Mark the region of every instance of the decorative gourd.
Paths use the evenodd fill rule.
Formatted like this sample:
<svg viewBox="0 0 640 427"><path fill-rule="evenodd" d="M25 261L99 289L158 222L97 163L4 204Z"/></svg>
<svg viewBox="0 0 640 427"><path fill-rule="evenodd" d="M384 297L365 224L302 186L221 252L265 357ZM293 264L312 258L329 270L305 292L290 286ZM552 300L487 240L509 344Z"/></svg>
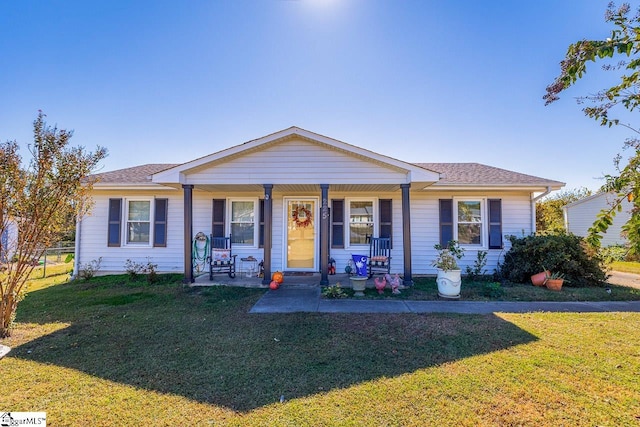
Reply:
<svg viewBox="0 0 640 427"><path fill-rule="evenodd" d="M275 280L274 280L270 282L269 288L272 290L277 290L279 287L279 283Z"/></svg>
<svg viewBox="0 0 640 427"><path fill-rule="evenodd" d="M274 272L272 276L272 280L277 282L279 284L283 283L284 277L282 272L277 271L275 272Z"/></svg>

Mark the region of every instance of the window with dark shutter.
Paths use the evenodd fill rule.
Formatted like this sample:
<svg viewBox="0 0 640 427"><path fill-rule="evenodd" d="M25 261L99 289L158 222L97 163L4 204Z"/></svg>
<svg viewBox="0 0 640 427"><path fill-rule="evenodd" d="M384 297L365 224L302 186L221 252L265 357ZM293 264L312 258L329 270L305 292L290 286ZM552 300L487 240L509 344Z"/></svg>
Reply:
<svg viewBox="0 0 640 427"><path fill-rule="evenodd" d="M390 238L391 246L393 248L392 229L392 199L379 199L379 237Z"/></svg>
<svg viewBox="0 0 640 427"><path fill-rule="evenodd" d="M155 199L154 227L154 247L167 247L167 221L168 199Z"/></svg>
<svg viewBox="0 0 640 427"><path fill-rule="evenodd" d="M439 199L439 213L440 245L443 247L448 247L449 241L453 240L453 199Z"/></svg>
<svg viewBox="0 0 640 427"><path fill-rule="evenodd" d="M109 199L108 228L108 247L117 247L121 246L121 230L122 208L122 199Z"/></svg>
<svg viewBox="0 0 640 427"><path fill-rule="evenodd" d="M344 248L344 199L333 199L331 209L331 248Z"/></svg>
<svg viewBox="0 0 640 427"><path fill-rule="evenodd" d="M212 233L213 237L225 237L225 199L213 199L212 224Z"/></svg>
<svg viewBox="0 0 640 427"><path fill-rule="evenodd" d="M489 249L499 249L503 248L501 219L502 215L501 210L501 199L488 199L489 209Z"/></svg>

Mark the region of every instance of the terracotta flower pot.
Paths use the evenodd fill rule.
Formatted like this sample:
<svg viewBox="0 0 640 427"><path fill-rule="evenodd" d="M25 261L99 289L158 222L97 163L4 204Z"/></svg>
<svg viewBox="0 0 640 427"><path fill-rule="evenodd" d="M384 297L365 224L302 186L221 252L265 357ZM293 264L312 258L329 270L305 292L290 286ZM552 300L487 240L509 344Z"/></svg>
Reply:
<svg viewBox="0 0 640 427"><path fill-rule="evenodd" d="M551 290L556 291L560 291L562 288L562 284L563 286L564 279L548 279L546 282L546 287Z"/></svg>
<svg viewBox="0 0 640 427"><path fill-rule="evenodd" d="M548 276L551 274L549 270L543 272L535 274L531 276L531 281L534 286L544 286Z"/></svg>

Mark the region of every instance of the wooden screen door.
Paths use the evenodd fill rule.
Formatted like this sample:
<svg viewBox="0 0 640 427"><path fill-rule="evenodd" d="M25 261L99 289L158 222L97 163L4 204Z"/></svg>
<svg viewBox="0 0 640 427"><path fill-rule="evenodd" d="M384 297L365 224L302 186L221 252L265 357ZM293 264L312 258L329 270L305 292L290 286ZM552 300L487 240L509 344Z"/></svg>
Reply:
<svg viewBox="0 0 640 427"><path fill-rule="evenodd" d="M317 229L316 212L317 200L311 199L286 199L286 249L285 270L312 271L317 271L316 249L317 245Z"/></svg>

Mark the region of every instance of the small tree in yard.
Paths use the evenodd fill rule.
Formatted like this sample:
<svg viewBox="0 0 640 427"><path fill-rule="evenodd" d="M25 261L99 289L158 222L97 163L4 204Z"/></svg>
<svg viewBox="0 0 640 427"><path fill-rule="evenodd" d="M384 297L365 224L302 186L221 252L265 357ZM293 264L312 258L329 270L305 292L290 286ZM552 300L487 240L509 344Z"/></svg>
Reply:
<svg viewBox="0 0 640 427"><path fill-rule="evenodd" d="M44 120L45 115L40 111L34 123L34 143L28 147L32 157L28 166L23 166L17 142L0 143L0 235L14 225L17 229L8 245L0 243L0 254L12 255L0 277L0 338L9 336L19 301L23 298L26 291L25 283L46 248L56 242L67 228L69 217L74 218L87 212L90 206L88 193L92 188L92 182L87 178L107 153L104 148L98 146L95 152L88 152L82 147L68 147L72 132L49 127Z"/></svg>
<svg viewBox="0 0 640 427"><path fill-rule="evenodd" d="M582 199L591 195L590 189L582 188L577 189L566 190L550 196L536 203L536 229L539 233L552 234L556 234L565 232L563 209L566 205Z"/></svg>
<svg viewBox="0 0 640 427"><path fill-rule="evenodd" d="M619 83L592 95L578 98L579 103L588 103L583 110L585 115L594 119L604 126L620 125L627 128L636 135L640 134L640 129L637 125L622 122L620 117L613 117L615 111L622 112L626 109L630 118L640 105L640 8L633 13L629 4L624 2L619 8L610 2L604 19L614 25L608 37L597 40L582 40L570 45L564 59L560 63L560 75L546 89L547 93L543 97L548 104L558 101L560 93L566 90L585 76L588 62L604 62L603 69L612 73ZM600 213L589 231L588 242L598 247L603 234L613 222L613 218L622 208L622 203L626 197L632 205L631 216L622 229L627 235L632 253L640 254L640 140L637 136L625 140L624 147L632 150L632 155L625 162L620 155L614 160L617 171L616 175L607 176L602 191L613 191L617 193L617 198L610 207ZM605 62L614 58L620 58L620 62Z"/></svg>

